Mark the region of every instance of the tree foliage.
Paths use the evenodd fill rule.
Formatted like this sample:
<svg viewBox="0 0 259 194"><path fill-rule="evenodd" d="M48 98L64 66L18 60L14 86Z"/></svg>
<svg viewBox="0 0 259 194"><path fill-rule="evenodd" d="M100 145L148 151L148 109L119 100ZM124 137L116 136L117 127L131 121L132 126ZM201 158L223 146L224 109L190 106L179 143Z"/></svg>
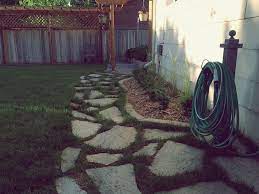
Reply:
<svg viewBox="0 0 259 194"><path fill-rule="evenodd" d="M20 5L25 6L68 6L69 2L69 0L20 0L19 3Z"/></svg>
<svg viewBox="0 0 259 194"><path fill-rule="evenodd" d="M77 6L92 7L96 5L95 0L71 0L71 5L76 6Z"/></svg>
<svg viewBox="0 0 259 194"><path fill-rule="evenodd" d="M95 0L0 0L0 5L13 5L30 6L40 7L43 6L70 6L68 5L75 6L90 7L95 6Z"/></svg>

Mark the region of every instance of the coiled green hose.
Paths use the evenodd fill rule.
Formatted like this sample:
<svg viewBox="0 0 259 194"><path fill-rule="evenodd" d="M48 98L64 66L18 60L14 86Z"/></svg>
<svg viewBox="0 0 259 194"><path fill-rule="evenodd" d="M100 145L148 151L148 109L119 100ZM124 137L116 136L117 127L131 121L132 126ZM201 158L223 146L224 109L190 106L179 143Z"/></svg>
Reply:
<svg viewBox="0 0 259 194"><path fill-rule="evenodd" d="M231 145L235 139L238 133L239 127L239 114L237 93L233 75L228 66L218 62L207 62L205 66L202 69L197 81L194 93L192 108L191 121L191 130L194 135L198 138L208 143L212 146L216 148L225 148ZM214 91L213 108L210 110L207 109L209 89L213 81L214 83Z"/></svg>

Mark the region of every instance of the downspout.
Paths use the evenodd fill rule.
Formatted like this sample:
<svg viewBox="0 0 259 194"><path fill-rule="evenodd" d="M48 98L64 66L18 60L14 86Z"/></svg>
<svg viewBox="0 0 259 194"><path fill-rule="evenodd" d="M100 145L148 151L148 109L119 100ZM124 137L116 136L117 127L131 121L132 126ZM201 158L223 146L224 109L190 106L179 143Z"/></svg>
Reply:
<svg viewBox="0 0 259 194"><path fill-rule="evenodd" d="M140 21L138 16L137 21L137 38L136 45L137 47L140 46L139 43L139 35Z"/></svg>
<svg viewBox="0 0 259 194"><path fill-rule="evenodd" d="M153 0L152 3L152 31L153 29L152 38L152 43L153 41L152 48L152 62L155 63L156 47L156 18L157 20L156 15L156 10L157 0Z"/></svg>
<svg viewBox="0 0 259 194"><path fill-rule="evenodd" d="M152 27L151 25L152 29L152 40L151 57L151 61L145 64L144 67L144 68L148 68L151 65L155 63L156 51L156 8L157 0L152 0Z"/></svg>

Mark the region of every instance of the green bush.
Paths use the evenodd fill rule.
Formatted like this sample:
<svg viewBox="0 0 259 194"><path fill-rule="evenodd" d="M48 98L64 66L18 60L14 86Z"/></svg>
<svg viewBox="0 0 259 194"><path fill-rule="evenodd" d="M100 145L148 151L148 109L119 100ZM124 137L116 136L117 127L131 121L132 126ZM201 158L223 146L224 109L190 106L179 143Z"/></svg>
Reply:
<svg viewBox="0 0 259 194"><path fill-rule="evenodd" d="M148 53L148 47L146 46L139 46L141 47L131 48L126 51L126 58L129 60L134 59L142 61L147 61Z"/></svg>
<svg viewBox="0 0 259 194"><path fill-rule="evenodd" d="M135 78L140 84L143 87L147 90L151 100L155 101L159 101L162 109L166 109L168 107L169 101L169 96L167 95L166 88L165 89L166 84L157 74L151 71L148 71L144 69L138 69L140 70L135 70L133 73Z"/></svg>
<svg viewBox="0 0 259 194"><path fill-rule="evenodd" d="M181 103L186 110L190 110L192 107L192 96L191 96L184 95L180 96L180 99Z"/></svg>

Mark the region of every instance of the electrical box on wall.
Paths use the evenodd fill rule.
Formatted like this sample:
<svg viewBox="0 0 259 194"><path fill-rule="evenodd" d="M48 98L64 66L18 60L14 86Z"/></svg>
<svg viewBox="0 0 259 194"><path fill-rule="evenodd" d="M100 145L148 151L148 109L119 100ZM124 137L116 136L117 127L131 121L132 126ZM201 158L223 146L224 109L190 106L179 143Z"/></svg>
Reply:
<svg viewBox="0 0 259 194"><path fill-rule="evenodd" d="M158 52L161 57L163 54L163 44L159 44L158 47Z"/></svg>

